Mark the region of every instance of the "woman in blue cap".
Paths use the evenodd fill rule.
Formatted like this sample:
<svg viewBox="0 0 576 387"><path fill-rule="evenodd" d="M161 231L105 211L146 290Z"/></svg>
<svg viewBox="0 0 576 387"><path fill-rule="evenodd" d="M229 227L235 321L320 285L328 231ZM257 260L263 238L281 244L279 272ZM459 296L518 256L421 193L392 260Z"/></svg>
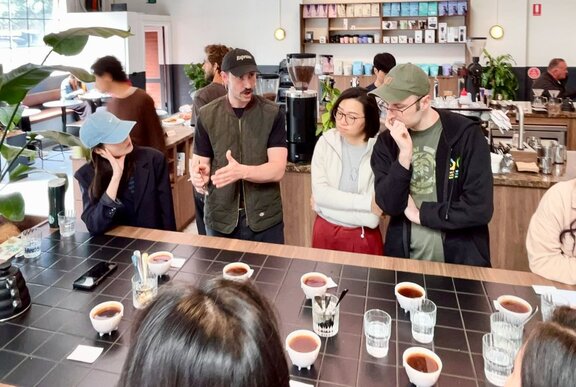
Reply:
<svg viewBox="0 0 576 387"><path fill-rule="evenodd" d="M167 165L163 154L153 148L134 146L129 135L135 124L135 121L122 121L109 112L102 111L91 115L80 129L80 139L92 152L92 161L78 170L74 176L78 180L82 192L83 212L81 217L91 234L100 234L116 226L122 225L169 230L176 230L171 189Z"/></svg>

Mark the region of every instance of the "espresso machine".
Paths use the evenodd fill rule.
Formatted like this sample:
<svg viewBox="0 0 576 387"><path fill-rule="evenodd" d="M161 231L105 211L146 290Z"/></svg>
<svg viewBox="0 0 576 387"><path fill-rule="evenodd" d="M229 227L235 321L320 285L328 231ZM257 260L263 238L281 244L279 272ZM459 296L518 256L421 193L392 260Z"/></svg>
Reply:
<svg viewBox="0 0 576 387"><path fill-rule="evenodd" d="M316 54L297 53L287 55L287 65L290 77L294 87L286 92L287 135L288 149L288 161L295 163L302 162L310 162L317 139L316 135L317 121L317 92L314 90L308 90L309 85L314 74L316 59Z"/></svg>
<svg viewBox="0 0 576 387"><path fill-rule="evenodd" d="M487 37L472 37L467 40L466 45L468 49L469 53L472 58L472 63L467 67L466 84L466 90L471 93L471 98L473 102L478 101L480 91L482 76L482 67L479 62L481 55L486 44Z"/></svg>

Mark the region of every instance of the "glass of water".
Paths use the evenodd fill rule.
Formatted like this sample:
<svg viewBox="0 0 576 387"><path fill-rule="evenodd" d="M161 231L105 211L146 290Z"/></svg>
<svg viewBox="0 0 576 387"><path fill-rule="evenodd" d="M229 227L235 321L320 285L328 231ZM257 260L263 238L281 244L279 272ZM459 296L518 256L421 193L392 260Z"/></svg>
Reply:
<svg viewBox="0 0 576 387"><path fill-rule="evenodd" d="M511 375L514 361L514 344L510 341L499 337L491 333L488 333L483 336L483 348L484 368L486 379L495 386L504 386L509 376Z"/></svg>
<svg viewBox="0 0 576 387"><path fill-rule="evenodd" d="M418 307L412 311L410 317L412 325L412 335L415 340L421 343L432 343L434 336L434 329L436 322L436 318L437 308L434 302L428 299L424 299Z"/></svg>
<svg viewBox="0 0 576 387"><path fill-rule="evenodd" d="M69 237L75 235L75 214L74 210L66 210L58 213L58 222L60 233L62 237Z"/></svg>
<svg viewBox="0 0 576 387"><path fill-rule="evenodd" d="M495 335L498 338L509 340L513 344L514 350L514 356L520 348L522 344L523 336L523 330L524 326L521 324L515 324L509 321L505 315L501 312L497 312L492 314L490 318L491 326L491 333Z"/></svg>
<svg viewBox="0 0 576 387"><path fill-rule="evenodd" d="M39 228L33 228L25 230L21 233L21 238L24 242L24 258L34 258L38 257L41 253L41 249L42 233Z"/></svg>
<svg viewBox="0 0 576 387"><path fill-rule="evenodd" d="M392 320L390 315L384 311L377 309L371 309L364 313L364 331L365 335L367 352L373 357L380 358L387 356L389 348L389 341L391 333L391 322Z"/></svg>

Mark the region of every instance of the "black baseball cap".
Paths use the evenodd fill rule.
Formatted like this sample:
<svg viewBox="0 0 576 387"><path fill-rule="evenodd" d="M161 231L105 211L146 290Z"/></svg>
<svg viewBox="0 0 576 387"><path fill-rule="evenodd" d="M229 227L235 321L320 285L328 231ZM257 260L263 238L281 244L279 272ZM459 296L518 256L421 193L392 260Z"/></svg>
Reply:
<svg viewBox="0 0 576 387"><path fill-rule="evenodd" d="M222 71L229 72L238 77L240 77L247 73L252 72L258 72L258 68L256 64L255 60L253 56L249 51L242 49L236 48L228 52L223 58L221 67Z"/></svg>

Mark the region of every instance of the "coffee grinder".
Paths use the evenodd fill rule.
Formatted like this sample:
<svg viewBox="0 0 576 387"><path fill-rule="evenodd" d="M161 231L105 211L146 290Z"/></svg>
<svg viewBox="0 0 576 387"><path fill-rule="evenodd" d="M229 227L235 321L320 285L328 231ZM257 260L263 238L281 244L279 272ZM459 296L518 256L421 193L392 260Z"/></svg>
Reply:
<svg viewBox="0 0 576 387"><path fill-rule="evenodd" d="M316 54L295 53L297 54L287 54L287 66L294 88L286 91L288 161L295 163L300 162L310 162L317 139L316 135L317 119L317 92L314 90L308 90L309 85L314 74L316 59Z"/></svg>
<svg viewBox="0 0 576 387"><path fill-rule="evenodd" d="M471 93L471 98L473 102L479 101L479 96L482 77L482 67L479 62L481 55L486 44L487 37L472 37L467 40L466 45L468 49L469 53L472 58L472 63L467 67L466 84L466 90Z"/></svg>

